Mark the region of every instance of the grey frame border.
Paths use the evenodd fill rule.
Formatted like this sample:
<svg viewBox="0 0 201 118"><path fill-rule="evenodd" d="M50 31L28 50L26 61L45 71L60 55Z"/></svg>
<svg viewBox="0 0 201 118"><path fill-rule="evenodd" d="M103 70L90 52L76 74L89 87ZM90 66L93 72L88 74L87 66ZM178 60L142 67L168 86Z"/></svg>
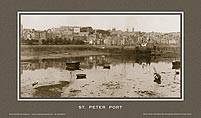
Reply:
<svg viewBox="0 0 201 118"><path fill-rule="evenodd" d="M184 12L182 11L17 11L17 100L20 101L184 101ZM179 88L183 89L181 91L180 97L182 98L163 98L159 99L155 98L89 98L91 99L85 98L67 98L51 99L47 98L43 99L37 98L32 99L28 98L20 98L20 81L19 83L20 76L20 72L19 74L20 68L20 42L19 44L20 38L20 14L80 14L78 15L84 14L88 14L86 13L94 15L103 14L113 14L117 15L130 14L160 14L158 15L165 14L180 14L181 16L181 32L180 30L181 36L181 58L182 64L181 73L181 87Z"/></svg>

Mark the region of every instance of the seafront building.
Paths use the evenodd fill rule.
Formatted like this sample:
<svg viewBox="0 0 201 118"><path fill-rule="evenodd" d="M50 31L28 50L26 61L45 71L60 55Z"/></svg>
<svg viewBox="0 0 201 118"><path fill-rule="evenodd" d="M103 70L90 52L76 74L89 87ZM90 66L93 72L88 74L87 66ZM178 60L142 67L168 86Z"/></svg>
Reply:
<svg viewBox="0 0 201 118"><path fill-rule="evenodd" d="M66 44L69 44L73 42L83 42L81 43L75 43L78 44L101 45L114 46L129 46L138 45L144 43L158 44L173 45L179 45L180 43L180 33L178 32L163 33L159 32L146 32L134 31L134 27L130 32L128 28L126 31L118 30L114 28L110 30L94 29L91 27L68 26L62 26L57 28L53 28L41 31L33 29L29 29L23 28L22 24L21 26L21 30L20 32L22 43L33 42L37 44L42 44L47 41L51 40L51 42L63 41L63 42L67 41L68 43ZM58 43L61 44L63 43Z"/></svg>

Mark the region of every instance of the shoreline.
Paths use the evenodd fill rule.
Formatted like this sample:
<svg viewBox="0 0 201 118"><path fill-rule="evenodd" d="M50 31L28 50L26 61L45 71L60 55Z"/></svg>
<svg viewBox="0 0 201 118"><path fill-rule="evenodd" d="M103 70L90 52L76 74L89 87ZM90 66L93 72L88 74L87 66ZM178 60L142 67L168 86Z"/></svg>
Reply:
<svg viewBox="0 0 201 118"><path fill-rule="evenodd" d="M61 58L80 57L87 56L106 55L120 55L141 56L159 56L167 58L170 57L178 57L179 53L177 47L173 47L163 50L157 49L159 50L158 52L154 54L140 53L136 53L136 48L132 46L128 46L123 48L120 46L103 46L81 45L21 45L20 52L20 59L22 62L25 61L37 59L56 59Z"/></svg>
<svg viewBox="0 0 201 118"><path fill-rule="evenodd" d="M21 62L26 61L38 59L52 59L67 58L76 57L91 56L106 55L111 55L108 53L104 53L93 51L82 51L80 52L79 50L79 54L75 54L78 52L72 53L68 53L52 54L46 54L38 56L39 55L25 56L21 56L21 59L19 60L23 61Z"/></svg>

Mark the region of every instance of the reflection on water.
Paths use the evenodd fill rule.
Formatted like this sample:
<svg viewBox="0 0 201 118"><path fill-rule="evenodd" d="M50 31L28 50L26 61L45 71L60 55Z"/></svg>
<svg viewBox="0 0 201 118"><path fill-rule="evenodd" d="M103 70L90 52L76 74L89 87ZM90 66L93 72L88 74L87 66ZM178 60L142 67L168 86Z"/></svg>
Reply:
<svg viewBox="0 0 201 118"><path fill-rule="evenodd" d="M95 68L98 66L105 66L103 65L108 64L117 65L123 63L129 63L134 65L135 63L141 65L142 67L146 65L150 65L152 61L152 63L164 62L169 63L170 63L176 59L174 58L158 58L150 56L141 56L143 57L138 56L134 56L116 55L106 55L108 56L103 55L101 56L96 56L78 57L65 58L55 59L51 59L33 60L25 62L21 62L21 67L22 71L26 70L30 70L45 69L52 67L52 68L56 68L65 69L66 67L65 62L72 61L79 61L81 64L81 68L86 69L92 69L94 66Z"/></svg>
<svg viewBox="0 0 201 118"><path fill-rule="evenodd" d="M52 59L34 60L21 62L21 95L25 97L70 97L74 96L81 97L143 97L180 97L180 73L178 73L178 70L172 69L172 62L176 58L165 58L146 56L148 57L142 57L119 55L103 55L99 56L74 57L68 58ZM80 62L80 70L70 71L66 69L66 65L65 63L70 61L76 61ZM156 71L160 74L162 79L162 83L158 86L154 81L154 72ZM43 84L43 88L39 89L33 89L32 82L38 82ZM86 79L76 79L76 74L86 74ZM71 82L67 85L58 84L57 81L68 81ZM47 82L54 83L49 86L51 84L46 84Z"/></svg>

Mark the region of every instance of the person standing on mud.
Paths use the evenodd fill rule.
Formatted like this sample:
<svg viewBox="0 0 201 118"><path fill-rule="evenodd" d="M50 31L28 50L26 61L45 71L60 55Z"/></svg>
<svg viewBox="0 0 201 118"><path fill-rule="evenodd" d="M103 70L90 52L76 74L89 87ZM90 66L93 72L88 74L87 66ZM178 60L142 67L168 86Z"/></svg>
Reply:
<svg viewBox="0 0 201 118"><path fill-rule="evenodd" d="M161 75L157 73L154 73L154 82L158 83L156 84L161 84Z"/></svg>
<svg viewBox="0 0 201 118"><path fill-rule="evenodd" d="M157 73L156 69L154 68L156 67L153 68L154 72L154 76L153 74L154 78L154 82L158 83L156 84L161 84L161 75Z"/></svg>

